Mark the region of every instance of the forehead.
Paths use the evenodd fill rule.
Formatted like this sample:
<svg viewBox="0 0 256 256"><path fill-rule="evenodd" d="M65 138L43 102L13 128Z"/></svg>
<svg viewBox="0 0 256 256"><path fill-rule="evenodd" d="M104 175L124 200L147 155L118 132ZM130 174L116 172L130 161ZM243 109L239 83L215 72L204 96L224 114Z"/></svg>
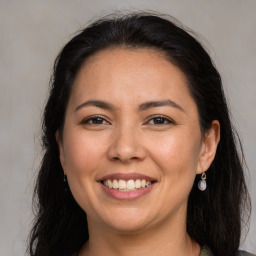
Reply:
<svg viewBox="0 0 256 256"><path fill-rule="evenodd" d="M179 101L185 98L190 101L193 101L189 94L186 77L183 72L168 59L164 53L151 49L138 49L117 48L113 49L108 49L98 52L87 59L80 69L74 82L71 97L79 101L86 100L82 98L102 98L114 100L122 100L127 102L137 100L153 100L171 97Z"/></svg>

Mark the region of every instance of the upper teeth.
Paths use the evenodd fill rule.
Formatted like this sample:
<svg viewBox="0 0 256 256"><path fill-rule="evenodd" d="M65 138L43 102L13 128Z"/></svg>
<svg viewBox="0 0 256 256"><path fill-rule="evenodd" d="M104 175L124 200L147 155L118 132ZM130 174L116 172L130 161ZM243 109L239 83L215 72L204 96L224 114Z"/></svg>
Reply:
<svg viewBox="0 0 256 256"><path fill-rule="evenodd" d="M119 180L115 180L117 179L112 180L108 179L109 180L104 180L103 183L106 186L110 188L122 190L133 190L141 188L144 188L152 184L151 183L151 182L144 179L140 180L141 179L137 179L135 180L131 179L127 181L121 179Z"/></svg>

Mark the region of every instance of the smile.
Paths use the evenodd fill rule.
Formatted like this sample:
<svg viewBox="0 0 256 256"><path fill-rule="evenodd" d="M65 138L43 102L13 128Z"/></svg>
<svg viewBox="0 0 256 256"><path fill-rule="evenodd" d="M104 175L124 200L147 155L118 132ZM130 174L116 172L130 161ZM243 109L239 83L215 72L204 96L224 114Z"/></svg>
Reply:
<svg viewBox="0 0 256 256"><path fill-rule="evenodd" d="M122 179L116 180L118 179L112 179L114 180L108 179L102 182L104 186L122 191L132 191L150 186L152 185L152 182L145 179L139 179L133 180L135 179L130 179L126 181Z"/></svg>
<svg viewBox="0 0 256 256"><path fill-rule="evenodd" d="M135 173L114 173L101 177L98 181L106 195L118 200L133 200L141 198L150 193L155 186L159 182L153 178L143 174Z"/></svg>

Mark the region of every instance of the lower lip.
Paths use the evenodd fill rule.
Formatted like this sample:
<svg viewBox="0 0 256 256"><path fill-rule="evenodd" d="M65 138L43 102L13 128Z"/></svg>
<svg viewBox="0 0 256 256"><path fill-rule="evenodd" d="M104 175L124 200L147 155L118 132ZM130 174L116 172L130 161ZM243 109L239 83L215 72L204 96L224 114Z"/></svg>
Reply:
<svg viewBox="0 0 256 256"><path fill-rule="evenodd" d="M100 183L103 190L110 196L116 199L121 200L134 200L142 197L149 193L153 188L156 183L154 183L147 187L138 189L133 191L121 191L117 189L112 189L106 186L101 183Z"/></svg>

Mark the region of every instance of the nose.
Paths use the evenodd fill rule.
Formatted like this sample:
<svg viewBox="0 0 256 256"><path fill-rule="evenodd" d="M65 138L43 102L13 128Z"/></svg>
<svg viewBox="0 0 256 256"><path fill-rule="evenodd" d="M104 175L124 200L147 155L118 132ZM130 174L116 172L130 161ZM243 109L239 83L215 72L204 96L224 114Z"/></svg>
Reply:
<svg viewBox="0 0 256 256"><path fill-rule="evenodd" d="M114 133L110 146L107 153L109 160L114 161L126 162L137 161L135 160L140 161L144 159L146 155L146 152L141 138L137 134L136 129L126 127L125 129L120 129Z"/></svg>

